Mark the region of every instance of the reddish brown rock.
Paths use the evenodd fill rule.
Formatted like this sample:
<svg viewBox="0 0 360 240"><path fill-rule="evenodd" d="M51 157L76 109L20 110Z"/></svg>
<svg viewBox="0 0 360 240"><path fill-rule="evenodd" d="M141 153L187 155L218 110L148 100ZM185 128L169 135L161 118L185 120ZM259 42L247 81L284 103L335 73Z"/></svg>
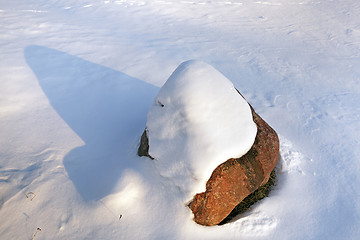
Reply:
<svg viewBox="0 0 360 240"><path fill-rule="evenodd" d="M202 225L210 226L218 224L229 215L234 208L246 197L268 181L270 175L276 164L279 153L279 140L276 133L251 107L253 118L258 128L257 134L252 148L243 156L237 159L230 159L218 166L213 172L206 185L206 191L195 195L192 202L188 205L194 214L194 221Z"/></svg>

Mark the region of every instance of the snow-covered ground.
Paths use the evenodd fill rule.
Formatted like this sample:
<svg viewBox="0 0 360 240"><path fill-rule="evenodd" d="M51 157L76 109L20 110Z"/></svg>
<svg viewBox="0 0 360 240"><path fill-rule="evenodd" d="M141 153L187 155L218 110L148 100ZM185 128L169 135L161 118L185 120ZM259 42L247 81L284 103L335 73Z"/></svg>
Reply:
<svg viewBox="0 0 360 240"><path fill-rule="evenodd" d="M341 1L337 0L269 0L265 1L235 0L221 1L191 0L187 1L167 0L36 0L0 1L0 239L293 239L357 239L360 235L360 160L359 138L360 121L360 2L356 0ZM207 62L223 73L242 93L255 109L280 135L282 160L278 167L278 184L270 195L237 220L224 226L207 227L199 226L192 221L192 214L181 199L182 193L171 181L159 175L153 161L136 156L138 143L145 126L148 111L159 89L179 64L187 59L197 59Z"/></svg>

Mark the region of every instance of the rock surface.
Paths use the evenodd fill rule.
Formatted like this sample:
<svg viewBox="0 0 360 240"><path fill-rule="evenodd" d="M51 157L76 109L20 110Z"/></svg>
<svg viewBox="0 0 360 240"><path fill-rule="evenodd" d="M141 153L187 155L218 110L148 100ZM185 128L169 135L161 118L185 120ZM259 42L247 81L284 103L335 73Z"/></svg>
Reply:
<svg viewBox="0 0 360 240"><path fill-rule="evenodd" d="M141 137L140 144L140 145L138 149L138 155L141 156L145 156L151 158L149 159L154 159L149 153L149 142L147 134L147 130L145 129Z"/></svg>
<svg viewBox="0 0 360 240"><path fill-rule="evenodd" d="M202 225L210 226L218 224L229 215L234 208L246 197L268 181L269 177L277 162L279 154L279 140L276 132L251 108L253 117L258 129L254 144L246 154L239 158L232 158L221 164L214 170L206 185L206 191L195 195L189 206L194 214L194 221Z"/></svg>

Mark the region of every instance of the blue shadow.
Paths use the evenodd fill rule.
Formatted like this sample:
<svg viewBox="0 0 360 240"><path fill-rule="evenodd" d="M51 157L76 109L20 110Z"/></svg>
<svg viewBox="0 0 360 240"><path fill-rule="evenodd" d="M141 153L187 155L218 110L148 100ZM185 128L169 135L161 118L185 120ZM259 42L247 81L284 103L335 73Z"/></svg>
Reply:
<svg viewBox="0 0 360 240"><path fill-rule="evenodd" d="M28 46L25 50L25 59L37 77L40 85L55 110L80 138L85 142L84 146L74 148L64 157L63 162L68 175L83 198L88 201L97 200L109 194L125 169L133 167L135 163L128 159L135 159L128 156L136 153L136 142L140 137L146 123L146 116L149 108L158 91L157 87L123 73L85 60L60 51L40 46Z"/></svg>

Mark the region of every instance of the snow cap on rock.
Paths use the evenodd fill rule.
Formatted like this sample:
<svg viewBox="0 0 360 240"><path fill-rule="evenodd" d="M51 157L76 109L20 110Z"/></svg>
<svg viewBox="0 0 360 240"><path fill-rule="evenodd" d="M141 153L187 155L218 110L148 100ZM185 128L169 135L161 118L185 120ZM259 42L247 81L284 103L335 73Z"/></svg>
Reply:
<svg viewBox="0 0 360 240"><path fill-rule="evenodd" d="M160 174L165 177L171 178L182 190L191 195L205 190L206 181L210 178L212 172L216 167L230 158L238 158L245 154L252 146L258 129L253 121L250 106L237 92L231 81L211 66L204 62L191 60L183 63L177 68L160 90L149 112L147 124L149 143L149 154L154 157Z"/></svg>

